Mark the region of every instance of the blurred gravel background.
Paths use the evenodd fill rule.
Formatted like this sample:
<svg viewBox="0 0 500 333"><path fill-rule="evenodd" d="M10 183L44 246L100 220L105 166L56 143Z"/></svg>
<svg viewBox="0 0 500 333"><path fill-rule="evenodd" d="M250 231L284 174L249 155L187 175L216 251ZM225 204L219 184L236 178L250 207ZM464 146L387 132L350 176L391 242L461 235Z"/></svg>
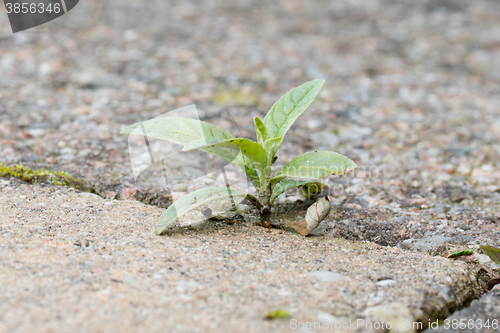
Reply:
<svg viewBox="0 0 500 333"><path fill-rule="evenodd" d="M330 219L323 233L354 239L371 240L383 245L396 245L407 239L437 236L437 247L448 244L477 246L482 243L499 246L500 178L500 85L500 3L496 1L357 1L197 1L87 0L63 17L40 27L16 34L11 34L6 15L0 15L0 116L0 163L25 165L66 171L91 183L98 193L108 198L135 198L164 207L168 204L168 193L157 193L134 184L127 153L127 138L118 134L123 127L134 122L149 119L176 108L195 103L203 119L224 125L218 114L228 109L244 136L255 136L250 118L263 115L285 91L310 79L326 78L326 84L319 97L288 135L279 154L280 163L311 149L332 149L349 156L366 169L347 177L330 180L344 190L338 197L336 217ZM414 240L405 243L411 249Z"/></svg>

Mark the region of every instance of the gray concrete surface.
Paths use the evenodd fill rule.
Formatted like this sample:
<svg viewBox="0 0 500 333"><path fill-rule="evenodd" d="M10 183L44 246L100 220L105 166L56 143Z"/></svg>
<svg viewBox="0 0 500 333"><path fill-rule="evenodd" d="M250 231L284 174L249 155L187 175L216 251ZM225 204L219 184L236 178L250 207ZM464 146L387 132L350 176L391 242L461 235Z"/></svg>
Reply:
<svg viewBox="0 0 500 333"><path fill-rule="evenodd" d="M130 200L116 201L77 192L70 188L8 183L0 189L1 240L0 247L0 331L7 332L236 332L291 332L294 325L320 322L326 318L334 323L347 323L359 320L408 324L408 328L392 332L416 332L417 323L448 314L451 310L469 302L482 292L473 273L464 263L372 243L325 237L304 238L296 234L239 223L233 224L212 223L201 229L176 231L162 237L155 236L154 227L162 209ZM290 318L271 321L265 319L268 311L285 308L290 314ZM378 332L359 324L356 328L368 332ZM354 331L350 324L345 331Z"/></svg>
<svg viewBox="0 0 500 333"><path fill-rule="evenodd" d="M481 244L500 246L500 130L498 81L500 77L500 5L496 0L464 1L316 1L171 1L87 0L58 20L13 36L5 15L0 14L0 163L64 171L89 183L107 201L45 184L28 186L11 179L1 179L2 239L2 330L77 330L100 331L126 330L233 331L248 322L248 331L286 331L286 323L263 321L266 312L283 306L297 319L363 316L390 312L404 303L400 318L444 317L481 294L463 263L428 255L428 246L406 247L423 253L407 252L395 247L442 239L432 254L441 255L467 247L478 251ZM134 199L163 208L170 204L170 193L145 182L134 183L127 151L127 138L117 134L127 125L194 103L203 119L253 138L252 116L263 116L272 104L287 90L315 77L327 79L322 92L285 138L277 164L281 165L305 151L330 148L354 159L360 170L341 178L330 178L333 212L310 239L238 224L175 233L163 238L154 236L153 228L161 209L125 200ZM310 282L305 271L324 269L347 276L341 282ZM242 253L241 263L233 265L222 251ZM278 258L289 253L288 267L269 267ZM344 263L354 258L338 249L360 253L359 266ZM215 248L201 251L204 236ZM284 279L275 270L285 270L291 279ZM246 251L261 246L254 258ZM217 277L214 266L228 274ZM239 277L251 287L240 288ZM233 232L238 240L228 242Z"/></svg>

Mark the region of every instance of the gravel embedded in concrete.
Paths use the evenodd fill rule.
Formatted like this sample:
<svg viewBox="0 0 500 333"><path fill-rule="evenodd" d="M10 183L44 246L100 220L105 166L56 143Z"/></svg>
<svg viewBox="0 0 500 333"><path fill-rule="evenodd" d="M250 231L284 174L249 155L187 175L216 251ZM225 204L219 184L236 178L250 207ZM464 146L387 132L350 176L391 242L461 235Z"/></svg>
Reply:
<svg viewBox="0 0 500 333"><path fill-rule="evenodd" d="M456 332L465 333L486 332L491 333L500 332L500 290L498 288L484 295L478 300L473 301L470 307L456 312L447 318L448 321L439 323L432 328L424 331L424 333L452 333Z"/></svg>
<svg viewBox="0 0 500 333"><path fill-rule="evenodd" d="M174 1L88 0L57 20L22 33L11 34L6 15L0 15L0 107L0 163L63 170L90 183L105 198L135 199L164 208L171 204L170 192L146 182L134 182L127 153L127 138L118 134L121 128L195 102L203 119L248 137L254 136L252 116L262 116L286 90L313 78L326 78L325 88L288 134L279 152L278 167L303 152L316 149L333 149L354 159L360 168L356 173L329 180L335 210L304 244L319 239L336 242L370 241L385 246L402 246L410 239L414 250L428 252L428 247L418 245L437 236L450 241L439 243L435 254L467 248L478 250L481 244L500 246L500 120L498 114L500 2L488 0L357 1L316 1L314 7L306 1ZM92 242L91 224L82 217L93 212L92 196L80 195L52 215L51 220L28 230L1 223L2 237L15 233L17 242L26 243L41 235L88 253L81 272L74 273L75 280L99 289L127 287L137 300L143 287L93 278L89 268L101 264L103 248L119 247L122 240L102 235ZM47 303L55 309L94 306L96 313L83 318L73 309L70 326L89 321L91 329L126 306L117 302L102 310L114 295L93 291L83 298L68 294L57 308L61 291L51 294L50 280L40 280L47 285L32 295L21 286L5 300L28 300L20 315L43 316L54 327L60 323ZM41 222L45 214L41 205L35 212L25 197L14 208L19 222L38 212ZM151 321L140 305L120 325L143 323L160 326L156 318ZM81 235L68 242L56 233L69 224L56 222L67 217ZM8 250L13 254L22 249L51 253L58 250L53 241ZM403 278L382 276L378 288L405 288ZM319 310L317 318L350 312L339 304L328 305ZM157 240L153 233L156 217L150 217L141 237ZM255 310L242 307L244 313L260 319L268 309L262 306ZM54 265L37 258L42 273L48 275ZM215 230L191 232L192 237L215 237ZM15 307L4 313L5 323L16 321ZM109 257L126 260L129 250L119 249ZM133 203L113 203L99 214ZM432 294L424 294L426 304L439 304ZM363 290L354 297L378 299L374 291L362 296ZM266 231L251 227L250 240ZM18 195L16 182L0 179L0 184L7 183ZM188 157L180 157L179 168L192 164ZM138 247L141 240L130 234L133 243L122 247ZM414 266L414 274L427 274L424 266ZM143 214L161 214L159 209L150 207ZM47 302L40 296L32 303L27 299L46 292ZM231 312L226 312L226 322L234 322ZM218 226L222 233L235 226ZM447 292L441 287L439 295L446 298ZM110 246L104 237L118 241ZM375 246L346 242L350 246ZM154 285L149 295L160 293ZM12 282L11 274L1 277ZM301 311L292 308L293 317ZM92 247L99 241L99 252ZM176 310L184 319L185 311ZM293 193L281 200L291 200ZM222 116L227 110L232 117Z"/></svg>
<svg viewBox="0 0 500 333"><path fill-rule="evenodd" d="M116 201L76 192L71 188L22 184L14 180L2 183L0 193L1 213L0 274L0 331L37 332L175 331L202 332L234 332L244 327L247 332L289 332L292 318L301 322L315 322L320 313L327 313L341 322L370 315L381 315L380 307L401 304L414 320L428 321L428 317L442 316L455 307L463 305L480 293L474 275L464 263L372 243L322 237L303 237L280 230L238 223L232 225L212 222L196 230L182 229L164 236L154 236L154 227L162 209L133 201ZM263 319L270 310L285 309L291 314L291 319L270 321ZM378 283L389 279L396 283Z"/></svg>
<svg viewBox="0 0 500 333"><path fill-rule="evenodd" d="M226 1L197 2L152 0L146 3L128 0L88 1L81 2L68 15L26 32L11 34L6 15L0 15L0 72L0 163L27 165L67 171L92 183L98 193L111 198L133 198L163 207L171 203L166 192L149 188L152 184L134 183L128 158L127 138L118 134L123 127L195 103L202 118L248 137L255 136L251 117L262 116L285 91L310 79L325 78L326 84L317 99L289 132L279 152L278 166L306 151L317 149L333 149L354 159L361 168L354 174L330 180L331 190L340 190L339 199L352 206L341 215L335 236L376 242L382 245L395 245L406 239L439 236L451 237L464 236L465 245L500 245L500 164L500 122L496 108L500 104L497 81L500 77L498 38L500 3L488 0L470 1L425 0L417 2L407 1L317 1L313 7L306 2L291 0L274 2Z"/></svg>

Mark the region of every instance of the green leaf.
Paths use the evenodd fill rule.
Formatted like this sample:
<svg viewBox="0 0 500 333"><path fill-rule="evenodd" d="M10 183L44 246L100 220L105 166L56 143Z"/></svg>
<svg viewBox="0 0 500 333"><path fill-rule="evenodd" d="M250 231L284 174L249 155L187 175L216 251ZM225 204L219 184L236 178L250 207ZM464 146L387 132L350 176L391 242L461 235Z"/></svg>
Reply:
<svg viewBox="0 0 500 333"><path fill-rule="evenodd" d="M280 98L272 107L265 117L263 121L267 130L268 135L270 138L277 137L284 137L288 130L296 120L307 108L315 98L324 84L324 80L317 79L305 83L289 91ZM278 145L273 152L273 157L275 154L279 147Z"/></svg>
<svg viewBox="0 0 500 333"><path fill-rule="evenodd" d="M280 137L278 138L270 138L263 142L262 146L266 152L268 164L266 168L266 171L265 176L268 180L271 174L271 165L273 164L275 147L279 147L283 139L284 138Z"/></svg>
<svg viewBox="0 0 500 333"><path fill-rule="evenodd" d="M187 145L195 141L221 141L235 138L232 134L222 129L215 125L199 120L189 118L173 117L156 119L136 123L126 128L119 133L123 134L142 135L172 142L183 145ZM232 149L219 148L215 149L201 149L201 150L235 164L239 166L251 179L258 187L259 181L257 173L254 166L250 160L244 156L235 153Z"/></svg>
<svg viewBox="0 0 500 333"><path fill-rule="evenodd" d="M286 174L282 174L284 175L277 175L273 177L269 180L269 186L271 186L271 187L278 183L284 179L287 178Z"/></svg>
<svg viewBox="0 0 500 333"><path fill-rule="evenodd" d="M165 232L169 225L171 224L183 215L214 200L223 200L231 196L243 199L249 196L247 193L236 190L223 187L219 187L215 188L204 188L190 193L182 197L169 206L162 215L161 215L156 228L156 233L159 235Z"/></svg>
<svg viewBox="0 0 500 333"><path fill-rule="evenodd" d="M256 132L258 143L262 145L262 143L268 139L268 135L267 130L264 124L260 118L256 117L254 119L254 125Z"/></svg>
<svg viewBox="0 0 500 333"><path fill-rule="evenodd" d="M284 179L277 183L274 187L271 196L270 201L271 205L277 197L286 191L295 187L301 186L314 185L318 186L318 188L320 188L326 186L318 182L311 180L300 180Z"/></svg>
<svg viewBox="0 0 500 333"><path fill-rule="evenodd" d="M259 186L260 182L256 169L254 165L250 159L242 153L230 148L216 147L218 148L210 148L200 149L200 150L221 158L234 164L240 167L250 178L255 185L255 186Z"/></svg>
<svg viewBox="0 0 500 333"><path fill-rule="evenodd" d="M471 255L473 254L473 250L469 249L465 249L461 250L450 253L448 257L451 258L455 258L461 256L467 255Z"/></svg>
<svg viewBox="0 0 500 333"><path fill-rule="evenodd" d="M277 174L274 178L281 177L303 179L319 179L331 175L343 175L347 171L355 170L358 166L351 160L345 156L331 151L316 151L306 153L297 157L284 166Z"/></svg>
<svg viewBox="0 0 500 333"><path fill-rule="evenodd" d="M277 137L275 138L270 138L266 140L262 143L262 146L268 154L268 158L272 158L275 156L271 154L273 152L275 147L280 145L283 140L283 137Z"/></svg>
<svg viewBox="0 0 500 333"><path fill-rule="evenodd" d="M319 182L310 182L312 183L307 183L299 187L299 190L300 194L308 199L310 199L321 192L323 188L324 189L328 186Z"/></svg>
<svg viewBox="0 0 500 333"><path fill-rule="evenodd" d="M199 149L208 149L227 148L233 150L237 154L242 153L252 161L261 174L263 175L268 161L266 152L262 146L252 140L244 138L235 138L222 141L210 140L205 140L203 139L194 141L184 146L183 151L189 151Z"/></svg>
<svg viewBox="0 0 500 333"><path fill-rule="evenodd" d="M490 257L490 258L494 263L499 264L500 264L500 249L493 246L487 245L483 245L479 247Z"/></svg>
<svg viewBox="0 0 500 333"><path fill-rule="evenodd" d="M220 141L227 139L234 138L232 134L222 129L215 125L199 120L189 118L173 117L163 118L150 120L143 122L136 123L126 128L119 133L123 134L146 135L149 137L170 141L179 144L185 145L195 140L205 138L209 140L213 139L217 139Z"/></svg>

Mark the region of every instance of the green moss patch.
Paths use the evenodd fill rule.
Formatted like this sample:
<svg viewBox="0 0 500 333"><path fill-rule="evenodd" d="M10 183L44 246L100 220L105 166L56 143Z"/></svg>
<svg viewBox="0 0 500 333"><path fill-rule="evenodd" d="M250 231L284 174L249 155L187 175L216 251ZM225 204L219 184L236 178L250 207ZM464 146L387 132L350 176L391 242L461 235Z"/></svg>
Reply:
<svg viewBox="0 0 500 333"><path fill-rule="evenodd" d="M43 168L39 169L32 169L20 164L15 166L7 166L0 163L0 177L14 177L30 183L49 182L54 185L69 186L80 190L93 192L90 187L81 180L70 176L67 172L48 170Z"/></svg>
<svg viewBox="0 0 500 333"><path fill-rule="evenodd" d="M267 316L265 318L269 320L283 319L291 317L288 311L283 309L278 309L273 311L268 312Z"/></svg>
<svg viewBox="0 0 500 333"><path fill-rule="evenodd" d="M473 250L469 249L463 249L465 250L461 250L453 252L447 257L451 258L455 258L460 256L471 255L473 254Z"/></svg>

